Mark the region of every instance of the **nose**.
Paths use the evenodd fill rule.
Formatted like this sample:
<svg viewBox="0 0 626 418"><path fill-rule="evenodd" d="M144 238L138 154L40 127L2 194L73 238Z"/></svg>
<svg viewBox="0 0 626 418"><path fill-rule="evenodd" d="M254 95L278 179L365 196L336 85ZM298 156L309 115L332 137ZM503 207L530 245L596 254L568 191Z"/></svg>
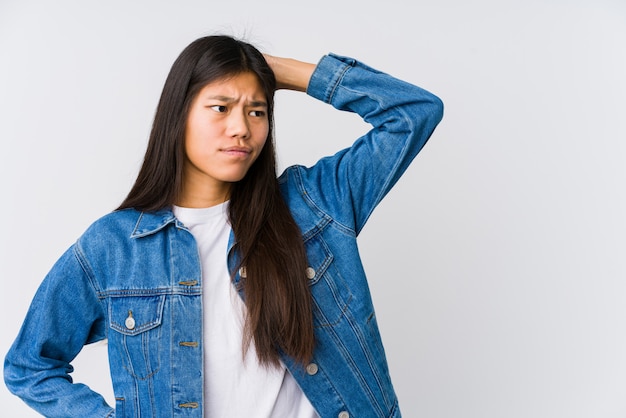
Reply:
<svg viewBox="0 0 626 418"><path fill-rule="evenodd" d="M250 132L249 122L244 111L234 111L229 115L228 122L228 136L235 137L244 139L249 138Z"/></svg>

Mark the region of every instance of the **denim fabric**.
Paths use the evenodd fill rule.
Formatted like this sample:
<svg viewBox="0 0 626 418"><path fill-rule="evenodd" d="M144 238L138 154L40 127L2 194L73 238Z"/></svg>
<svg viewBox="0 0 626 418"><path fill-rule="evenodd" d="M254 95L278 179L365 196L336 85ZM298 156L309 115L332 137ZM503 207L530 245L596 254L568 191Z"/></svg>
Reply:
<svg viewBox="0 0 626 418"><path fill-rule="evenodd" d="M20 333L5 360L5 380L10 390L47 417L203 417L203 377L201 281L200 262L194 236L167 210L150 213L122 209L97 220L56 263L38 290ZM322 58L311 79L307 93L342 110L358 113L374 128L350 147L320 161L312 167L292 166L279 177L282 192L302 232L310 267L306 272L314 300L316 347L313 361L305 369L284 355L283 360L321 417L401 417L390 376L363 267L358 254L356 237L372 212L426 142L442 117L442 101L429 93L350 59L330 54ZM102 397L85 386L72 383L70 363L84 345L107 338L116 405L111 409ZM232 236L226 258L232 272L238 256L232 250L236 238Z"/></svg>

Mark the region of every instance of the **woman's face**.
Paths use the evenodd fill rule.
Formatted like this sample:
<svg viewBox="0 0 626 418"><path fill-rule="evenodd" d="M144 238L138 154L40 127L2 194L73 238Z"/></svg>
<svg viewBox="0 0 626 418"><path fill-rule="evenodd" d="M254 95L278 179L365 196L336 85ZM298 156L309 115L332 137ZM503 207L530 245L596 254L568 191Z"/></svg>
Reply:
<svg viewBox="0 0 626 418"><path fill-rule="evenodd" d="M218 80L206 85L192 102L187 120L185 135L185 157L182 195L178 205L188 207L210 207L228 200L231 183L241 180L258 157L266 141L269 130L268 108L265 94L257 78L253 73L246 72L227 78Z"/></svg>

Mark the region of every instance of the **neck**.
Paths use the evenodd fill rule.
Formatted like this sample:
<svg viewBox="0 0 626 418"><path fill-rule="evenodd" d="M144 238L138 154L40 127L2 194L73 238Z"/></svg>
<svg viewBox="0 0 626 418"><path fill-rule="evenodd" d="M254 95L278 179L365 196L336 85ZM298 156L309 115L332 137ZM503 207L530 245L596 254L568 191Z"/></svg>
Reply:
<svg viewBox="0 0 626 418"><path fill-rule="evenodd" d="M221 204L230 199L230 184L226 183L225 182L224 187L218 189L205 187L199 188L184 188L180 198L177 200L176 205L180 207L193 208L207 208Z"/></svg>

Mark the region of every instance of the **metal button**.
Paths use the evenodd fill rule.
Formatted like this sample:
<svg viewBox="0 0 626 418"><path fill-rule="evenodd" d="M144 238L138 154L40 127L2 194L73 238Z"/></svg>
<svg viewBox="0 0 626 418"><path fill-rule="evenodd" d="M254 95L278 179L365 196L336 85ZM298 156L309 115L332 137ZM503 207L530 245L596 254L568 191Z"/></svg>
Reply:
<svg viewBox="0 0 626 418"><path fill-rule="evenodd" d="M131 330L135 328L136 323L131 310L128 311L128 316L125 321L125 325L127 329Z"/></svg>
<svg viewBox="0 0 626 418"><path fill-rule="evenodd" d="M242 266L239 270L239 274L241 278L245 278L247 277L246 273L246 269L245 266Z"/></svg>
<svg viewBox="0 0 626 418"><path fill-rule="evenodd" d="M312 267L308 267L305 271L306 276L308 279L312 279L314 278L316 273L314 269Z"/></svg>
<svg viewBox="0 0 626 418"><path fill-rule="evenodd" d="M309 375L314 375L318 372L318 368L317 364L313 363L310 363L310 364L306 366L306 370Z"/></svg>
<svg viewBox="0 0 626 418"><path fill-rule="evenodd" d="M349 413L347 411L343 411L339 413L338 418L349 418Z"/></svg>

